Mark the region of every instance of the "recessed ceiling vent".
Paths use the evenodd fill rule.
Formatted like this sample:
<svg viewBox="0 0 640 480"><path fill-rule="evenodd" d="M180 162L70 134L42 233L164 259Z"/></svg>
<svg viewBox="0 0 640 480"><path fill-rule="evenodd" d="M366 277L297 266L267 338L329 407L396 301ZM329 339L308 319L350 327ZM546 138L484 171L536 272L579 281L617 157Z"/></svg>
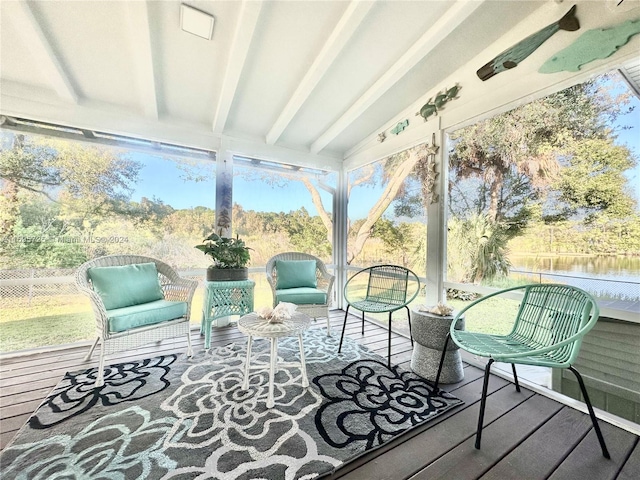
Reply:
<svg viewBox="0 0 640 480"><path fill-rule="evenodd" d="M203 12L185 4L181 4L180 22L182 30L187 32L209 40L212 38L214 20L213 16Z"/></svg>

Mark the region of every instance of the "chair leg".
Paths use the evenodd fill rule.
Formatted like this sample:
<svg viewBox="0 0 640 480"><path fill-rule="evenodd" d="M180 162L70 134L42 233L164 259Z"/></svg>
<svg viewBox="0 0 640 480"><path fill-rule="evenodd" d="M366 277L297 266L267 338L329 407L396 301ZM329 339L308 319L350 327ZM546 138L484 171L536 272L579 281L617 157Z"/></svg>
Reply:
<svg viewBox="0 0 640 480"><path fill-rule="evenodd" d="M84 361L89 361L92 356L93 353L100 339L100 337L97 337L86 356L84 357Z"/></svg>
<svg viewBox="0 0 640 480"><path fill-rule="evenodd" d="M365 313L366 312L362 311L362 335L364 335L365 319Z"/></svg>
<svg viewBox="0 0 640 480"><path fill-rule="evenodd" d="M193 355L192 345L190 333L190 329L187 333L187 338L188 346L187 353L187 357L191 358Z"/></svg>
<svg viewBox="0 0 640 480"><path fill-rule="evenodd" d="M347 305L347 308L346 308L344 320L342 332L340 340L338 353L340 353L346 327L347 319L348 314L350 305Z"/></svg>
<svg viewBox="0 0 640 480"><path fill-rule="evenodd" d="M408 306L405 306L406 310L407 310L409 329L411 343L412 347L414 346L414 342L412 334L411 322L411 318L410 311Z"/></svg>
<svg viewBox="0 0 640 480"><path fill-rule="evenodd" d="M490 368L494 360L490 358L485 368L483 387L481 400L479 417L478 422L478 429L476 435L475 448L480 450L481 444L481 440L483 424L483 420L485 411L486 401L487 392L490 373Z"/></svg>
<svg viewBox="0 0 640 480"><path fill-rule="evenodd" d="M601 447L602 453L605 458L610 459L610 455L607 448L600 428L587 392L582 378L578 371L574 367L570 366L568 368L574 373L577 379L583 396L586 404L599 442Z"/></svg>
<svg viewBox="0 0 640 480"><path fill-rule="evenodd" d="M434 389L434 393L438 391L439 381L443 367L444 362L446 353L447 353L447 349L448 343L450 339L450 333L447 333L445 340L443 349L435 381Z"/></svg>
<svg viewBox="0 0 640 480"><path fill-rule="evenodd" d="M516 368L514 363L512 363L512 370L514 379L515 387L516 385L516 390L519 394L521 392L516 371Z"/></svg>
<svg viewBox="0 0 640 480"><path fill-rule="evenodd" d="M388 329L388 366L390 369L391 365L391 336L392 338L391 332L391 328L392 312L389 312L389 317L388 324L389 322Z"/></svg>
<svg viewBox="0 0 640 480"><path fill-rule="evenodd" d="M101 344L101 349L98 370L98 374L94 387L102 387L104 384L104 365L105 349L105 345L104 340Z"/></svg>
<svg viewBox="0 0 640 480"><path fill-rule="evenodd" d="M331 331L331 322L329 313L329 309L327 308L326 314L327 328L327 336L332 336Z"/></svg>

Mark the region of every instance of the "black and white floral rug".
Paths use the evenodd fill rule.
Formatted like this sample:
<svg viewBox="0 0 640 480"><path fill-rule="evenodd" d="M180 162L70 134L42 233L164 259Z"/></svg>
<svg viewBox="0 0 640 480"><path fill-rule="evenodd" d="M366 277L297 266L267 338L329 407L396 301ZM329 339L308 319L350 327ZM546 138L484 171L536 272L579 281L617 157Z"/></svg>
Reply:
<svg viewBox="0 0 640 480"><path fill-rule="evenodd" d="M448 393L434 395L432 387L420 377L395 367L387 368L387 361L347 338L339 356L336 337L327 337L323 329L311 329L303 335L310 387L302 389L300 368L279 369L275 378L275 407L267 410L268 371L252 371L248 390L241 389L246 345L234 344L196 353L190 360L184 355L171 355L110 366L105 373L105 386L94 389L96 369L68 373L33 415L0 457L0 478L5 479L35 478L106 479L238 479L312 479L329 473L367 451L463 402ZM284 360L289 362L298 360L297 338L280 339L278 354ZM268 341L256 340L253 345L252 364L258 361L269 364Z"/></svg>

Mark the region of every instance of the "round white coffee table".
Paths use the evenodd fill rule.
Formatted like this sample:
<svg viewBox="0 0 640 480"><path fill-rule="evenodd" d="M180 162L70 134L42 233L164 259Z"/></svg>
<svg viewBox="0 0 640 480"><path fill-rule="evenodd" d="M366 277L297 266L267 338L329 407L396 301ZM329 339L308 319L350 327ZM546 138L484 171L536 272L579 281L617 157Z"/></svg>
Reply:
<svg viewBox="0 0 640 480"><path fill-rule="evenodd" d="M242 388L248 390L249 368L264 369L264 365L250 366L252 341L254 337L267 338L271 341L269 372L269 388L267 402L267 407L271 409L274 405L274 378L277 367L299 367L302 375L302 384L305 388L309 386L306 370L302 333L310 327L311 319L308 315L295 311L291 319L285 320L281 323L270 323L265 319L260 317L255 313L251 313L240 318L237 323L238 329L248 336L247 351L247 357L245 362L244 377ZM299 340L300 362L285 362L277 363L277 338L297 336Z"/></svg>

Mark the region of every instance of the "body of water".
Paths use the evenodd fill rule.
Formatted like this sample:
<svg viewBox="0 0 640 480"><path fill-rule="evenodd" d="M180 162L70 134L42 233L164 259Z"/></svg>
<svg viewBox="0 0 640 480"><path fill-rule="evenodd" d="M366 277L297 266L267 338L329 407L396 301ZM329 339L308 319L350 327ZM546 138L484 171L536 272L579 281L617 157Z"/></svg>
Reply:
<svg viewBox="0 0 640 480"><path fill-rule="evenodd" d="M519 256L510 256L512 275L522 274L535 280L556 281L576 286L601 297L607 297L625 300L640 300L640 257L616 256L563 256L553 257Z"/></svg>

